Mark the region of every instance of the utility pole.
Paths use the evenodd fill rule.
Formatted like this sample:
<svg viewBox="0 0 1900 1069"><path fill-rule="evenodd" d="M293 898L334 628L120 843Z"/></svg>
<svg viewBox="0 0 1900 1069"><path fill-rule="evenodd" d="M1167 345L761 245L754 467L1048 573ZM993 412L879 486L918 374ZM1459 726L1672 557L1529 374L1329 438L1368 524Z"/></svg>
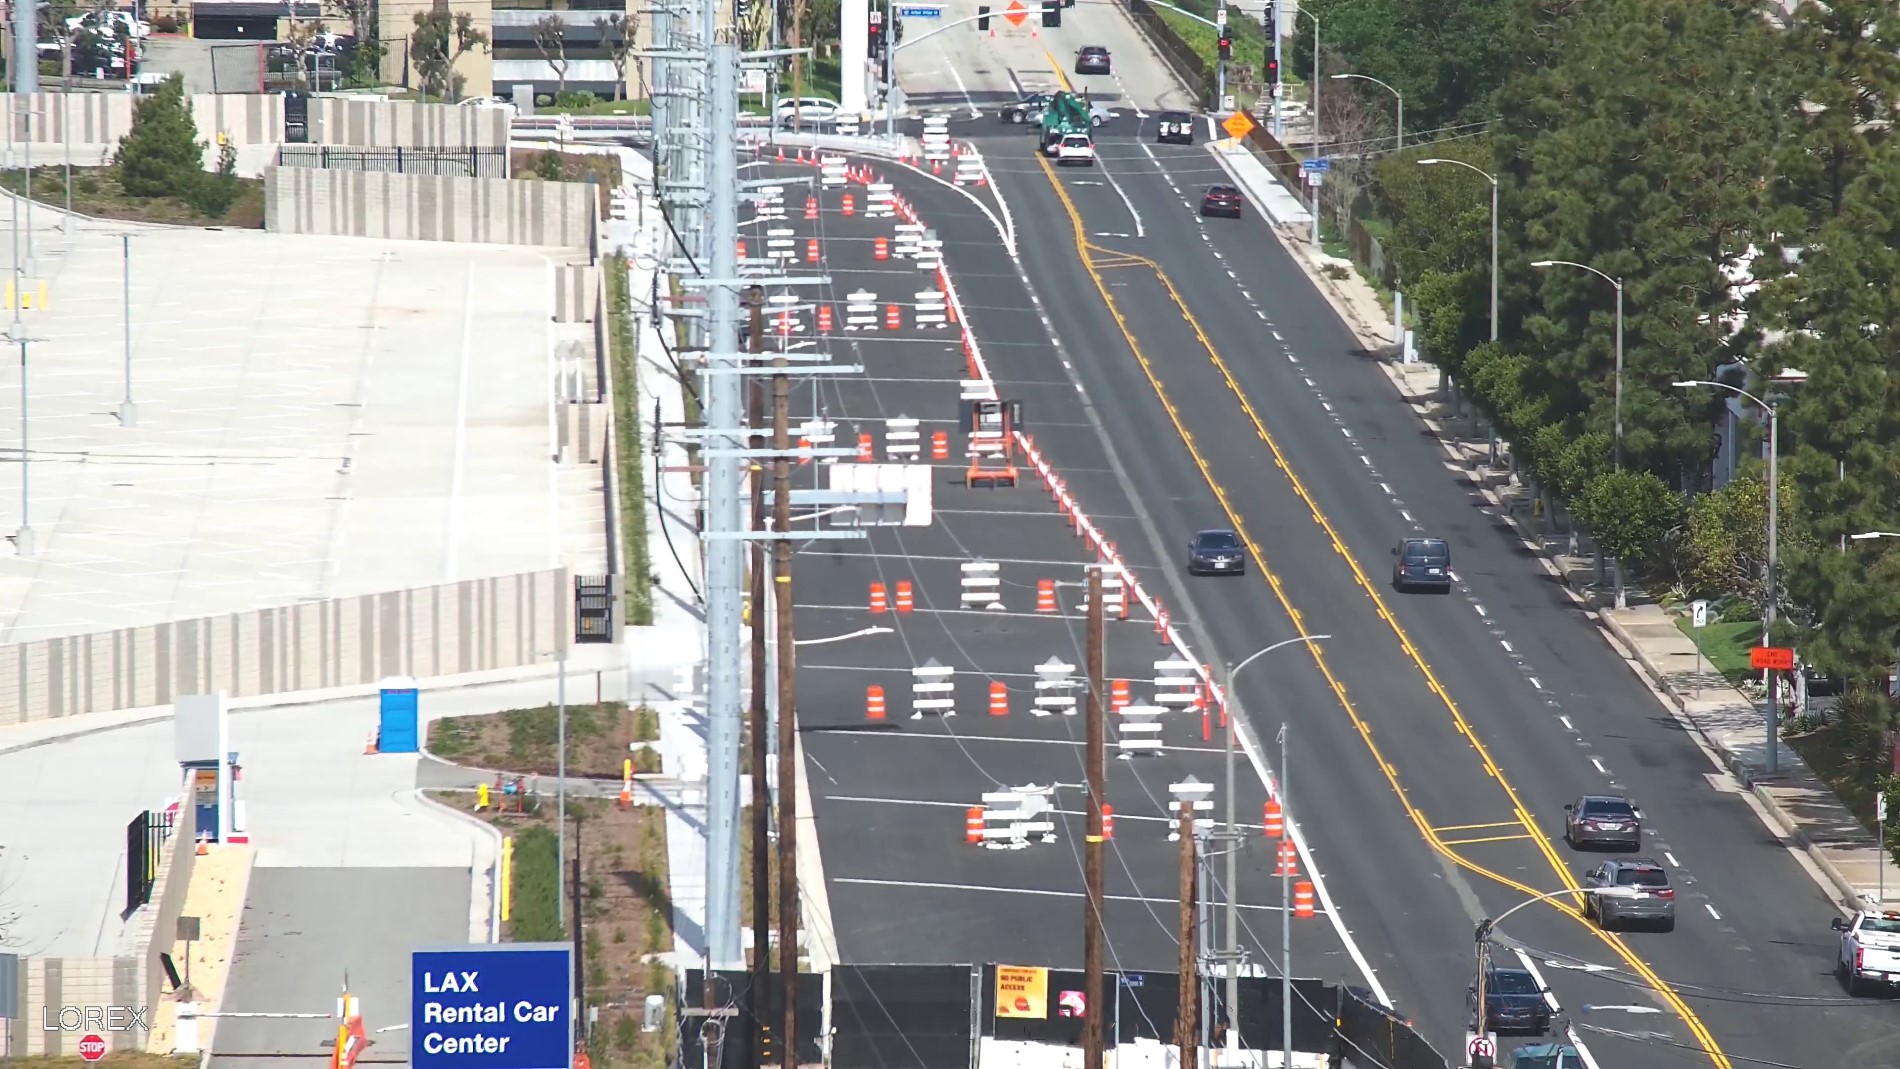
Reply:
<svg viewBox="0 0 1900 1069"><path fill-rule="evenodd" d="M1194 802L1190 797L1177 800L1179 807L1179 838L1181 846L1179 865L1179 996L1175 1033L1180 1069L1194 1069L1198 1064L1197 1050L1199 1043L1197 1015L1199 999L1199 983L1197 953L1197 863L1194 824Z"/></svg>
<svg viewBox="0 0 1900 1069"><path fill-rule="evenodd" d="M1085 643L1087 682L1085 710L1086 724L1087 833L1085 839L1085 998L1092 1004L1101 1000L1104 982L1104 830L1103 807L1105 800L1104 650L1103 565L1097 564L1089 569ZM1084 1018L1084 1069L1104 1069L1104 1010L1099 1007L1089 1009ZM1119 1002L1120 980L1118 975L1114 997Z"/></svg>
<svg viewBox="0 0 1900 1069"><path fill-rule="evenodd" d="M775 531L773 584L776 597L777 623L778 714L777 793L778 810L779 966L783 986L783 1024L779 1040L782 1069L797 1069L796 1033L799 903L796 875L796 789L797 777L795 723L795 656L791 524L792 465L789 426L790 382L783 350L773 362L774 527Z"/></svg>
<svg viewBox="0 0 1900 1069"><path fill-rule="evenodd" d="M771 898L770 873L770 798L768 778L768 743L767 692L769 688L767 642L767 555L763 541L752 541L752 577L750 586L751 678L749 741L751 788L751 883L753 954L749 1004L753 1024L746 1037L751 1046L743 1063L751 1067L760 1063L770 1026L765 1017L770 969ZM755 377L750 388L748 425L753 429L752 449L765 449L763 389ZM752 531L765 530L765 468L757 461L751 465ZM750 289L750 353L762 353L764 290L756 285Z"/></svg>
<svg viewBox="0 0 1900 1069"><path fill-rule="evenodd" d="M583 1025L586 1015L585 966L583 929L582 819L577 815L574 828L575 853L571 865L570 895L571 901L575 1004L570 1015L571 1041L577 1034L584 1037ZM570 1042L570 1048L576 1051L584 1049L584 1043Z"/></svg>
<svg viewBox="0 0 1900 1069"><path fill-rule="evenodd" d="M1293 867L1291 862L1280 864L1282 891L1282 956L1281 961L1282 985L1282 1065L1290 1065L1292 1049L1291 920L1293 908L1291 885ZM1283 831L1280 845L1292 845L1294 825L1288 790L1288 726L1283 722L1278 738L1280 752L1279 791L1282 811Z"/></svg>
<svg viewBox="0 0 1900 1069"><path fill-rule="evenodd" d="M710 2L706 4L704 43L711 48L710 161L703 186L710 205L710 242L701 266L708 268L705 290L708 331L703 392L709 445L704 495L709 677L708 683L707 952L711 963L728 968L740 961L738 873L739 743L741 717L739 676L743 565L739 544L744 537L741 474L743 410L738 345L739 293L737 251L738 184L736 134L738 50L731 44L712 45Z"/></svg>

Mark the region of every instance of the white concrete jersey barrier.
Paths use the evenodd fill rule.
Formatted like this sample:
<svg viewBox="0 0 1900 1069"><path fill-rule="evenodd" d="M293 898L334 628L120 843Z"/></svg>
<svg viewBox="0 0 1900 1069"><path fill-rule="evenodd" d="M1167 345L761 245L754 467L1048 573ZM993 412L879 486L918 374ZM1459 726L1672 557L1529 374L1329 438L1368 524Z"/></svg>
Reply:
<svg viewBox="0 0 1900 1069"><path fill-rule="evenodd" d="M846 184L847 165L844 156L824 156L821 163L821 186L826 187L840 187Z"/></svg>
<svg viewBox="0 0 1900 1069"><path fill-rule="evenodd" d="M984 809L983 846L995 849L1022 849L1028 847L1032 836L1045 844L1056 842L1052 799L1053 787L1040 787L1033 784L1011 790L985 793L981 798Z"/></svg>
<svg viewBox="0 0 1900 1069"><path fill-rule="evenodd" d="M951 159L951 148L947 125L947 117L938 116L925 119L921 141L924 161L939 163Z"/></svg>
<svg viewBox="0 0 1900 1069"><path fill-rule="evenodd" d="M784 206L784 186L771 186L759 190L754 202L756 214L759 219L767 221L781 221L786 218Z"/></svg>
<svg viewBox="0 0 1900 1069"><path fill-rule="evenodd" d="M1214 808L1214 802L1207 797L1191 801L1177 798L1173 800L1169 808L1176 816L1176 820L1170 822L1169 842L1178 842L1180 837L1178 818L1182 811L1191 805L1193 815L1197 821L1203 818L1203 814L1211 814Z"/></svg>
<svg viewBox="0 0 1900 1069"><path fill-rule="evenodd" d="M920 457L921 437L918 420L914 418L900 417L886 420L885 451L888 460L916 462Z"/></svg>
<svg viewBox="0 0 1900 1069"><path fill-rule="evenodd" d="M960 566L960 589L959 603L966 607L975 606L988 611L1002 611L1004 607L1001 596L1000 566L994 562L978 560L964 563Z"/></svg>
<svg viewBox="0 0 1900 1069"><path fill-rule="evenodd" d="M860 290L847 295L844 327L845 331L870 330L874 331L878 329L879 320L876 293Z"/></svg>
<svg viewBox="0 0 1900 1069"><path fill-rule="evenodd" d="M914 315L915 325L919 328L927 328L943 329L948 326L945 300L945 296L940 290L926 290L915 293L915 308Z"/></svg>
<svg viewBox="0 0 1900 1069"><path fill-rule="evenodd" d="M912 720L921 720L925 712L930 712L945 717L956 716L955 699L954 668L942 665L933 659L912 669Z"/></svg>
<svg viewBox="0 0 1900 1069"><path fill-rule="evenodd" d="M791 228L773 228L767 231L766 254L769 259L786 263L796 259L796 244L795 231Z"/></svg>
<svg viewBox="0 0 1900 1069"><path fill-rule="evenodd" d="M1155 689L1154 702L1168 708L1189 708L1197 701L1200 684L1197 664L1177 658L1154 661L1155 677L1153 681Z"/></svg>
<svg viewBox="0 0 1900 1069"><path fill-rule="evenodd" d="M987 172L981 155L972 147L965 146L957 156L952 181L957 185L985 185L987 180Z"/></svg>
<svg viewBox="0 0 1900 1069"><path fill-rule="evenodd" d="M915 258L917 266L920 270L935 272L941 270L943 241L933 235L926 235L921 239L920 246Z"/></svg>
<svg viewBox="0 0 1900 1069"><path fill-rule="evenodd" d="M871 182L866 185L867 194L864 215L868 218L890 218L895 216L896 212L895 194L892 185L887 182Z"/></svg>
<svg viewBox="0 0 1900 1069"><path fill-rule="evenodd" d="M1117 748L1121 759L1128 760L1139 754L1158 755L1163 749L1161 717L1166 710L1157 705L1128 705L1119 711Z"/></svg>
<svg viewBox="0 0 1900 1069"><path fill-rule="evenodd" d="M1084 684L1075 677L1076 667L1053 657L1035 667L1037 678L1035 685L1036 696L1032 704L1032 715L1040 717L1059 714L1067 716L1077 715L1077 698L1074 692Z"/></svg>
<svg viewBox="0 0 1900 1069"><path fill-rule="evenodd" d="M1111 564L1105 561L1103 575L1101 580L1103 609L1104 617L1110 619L1128 619L1128 601L1119 564ZM1091 610L1085 593L1078 611L1086 613Z"/></svg>
<svg viewBox="0 0 1900 1069"><path fill-rule="evenodd" d="M893 256L900 258L913 258L919 255L922 249L925 228L919 223L903 223L896 225L892 251Z"/></svg>

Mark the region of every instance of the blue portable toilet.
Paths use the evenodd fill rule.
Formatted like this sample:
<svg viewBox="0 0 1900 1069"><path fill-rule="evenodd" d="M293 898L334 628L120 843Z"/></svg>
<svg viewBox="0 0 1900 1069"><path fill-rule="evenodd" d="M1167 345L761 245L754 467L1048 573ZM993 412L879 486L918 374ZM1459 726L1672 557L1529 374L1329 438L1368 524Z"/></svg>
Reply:
<svg viewBox="0 0 1900 1069"><path fill-rule="evenodd" d="M380 722L378 751L384 753L414 753L419 751L417 680L407 676L385 677L380 684Z"/></svg>

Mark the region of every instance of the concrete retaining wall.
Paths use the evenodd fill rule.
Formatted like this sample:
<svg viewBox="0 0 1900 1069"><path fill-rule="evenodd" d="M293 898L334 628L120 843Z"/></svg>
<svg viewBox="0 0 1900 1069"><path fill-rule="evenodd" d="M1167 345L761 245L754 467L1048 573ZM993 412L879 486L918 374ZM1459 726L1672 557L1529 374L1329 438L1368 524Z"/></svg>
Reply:
<svg viewBox="0 0 1900 1069"><path fill-rule="evenodd" d="M363 172L294 167L270 167L265 170L266 230L281 233L582 248L592 248L599 202L596 188L590 184Z"/></svg>
<svg viewBox="0 0 1900 1069"><path fill-rule="evenodd" d="M85 713L170 705L180 695L223 691L234 698L373 684L388 675L435 677L524 666L548 661L571 637L571 582L564 568L364 596L0 646L0 726Z"/></svg>
<svg viewBox="0 0 1900 1069"><path fill-rule="evenodd" d="M470 107L401 101L372 101L324 96L311 100L310 142L346 147L433 148L505 147L509 141L511 109ZM76 146L115 145L130 129L136 98L122 93L74 93L42 92L15 103L10 94L0 93L0 111L11 117L13 141L31 140L36 145L60 145L68 139ZM236 146L281 144L284 136L284 97L276 94L198 94L189 98L201 140L214 142L221 132ZM0 116L0 131L8 121Z"/></svg>
<svg viewBox="0 0 1900 1069"><path fill-rule="evenodd" d="M555 322L586 323L593 321L600 283L596 276L599 269L589 264L556 265L554 276L554 291Z"/></svg>
<svg viewBox="0 0 1900 1069"><path fill-rule="evenodd" d="M46 1055L74 1057L84 1032L46 1031L42 1026L44 1010L56 1019L62 1006L119 1006L147 1008L145 1020L149 1027L166 985L159 955L169 950L188 891L195 862L196 808L186 798L177 811L170 841L166 844L150 902L129 919L121 937L120 954L108 957L82 958L26 957L21 960L22 979L19 1005L12 1007L15 1019L0 1058ZM145 1050L150 1029L103 1032L110 1050Z"/></svg>

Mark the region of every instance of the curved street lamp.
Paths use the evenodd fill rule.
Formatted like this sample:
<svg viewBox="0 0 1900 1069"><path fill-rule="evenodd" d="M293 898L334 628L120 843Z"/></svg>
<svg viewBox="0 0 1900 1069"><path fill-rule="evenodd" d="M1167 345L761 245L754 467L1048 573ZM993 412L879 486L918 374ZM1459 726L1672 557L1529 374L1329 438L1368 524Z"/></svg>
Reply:
<svg viewBox="0 0 1900 1069"><path fill-rule="evenodd" d="M1486 918L1480 921L1475 932L1478 964L1474 1016L1474 1031L1479 1036L1488 1036L1486 986L1490 967L1490 937L1497 925L1514 913L1529 906L1552 899L1571 895L1622 898L1635 897L1639 892L1633 887L1614 885L1605 887L1583 887L1543 893L1515 904L1494 918Z"/></svg>
<svg viewBox="0 0 1900 1069"><path fill-rule="evenodd" d="M1487 180L1491 185L1490 206L1491 227L1490 303L1490 340L1495 343L1499 338L1499 269L1499 181L1495 175L1465 161L1445 158L1429 158L1417 161L1422 166L1450 164L1475 172Z"/></svg>
<svg viewBox="0 0 1900 1069"><path fill-rule="evenodd" d="M1754 403L1767 413L1769 420L1769 439L1767 527L1767 557L1765 569L1765 607L1762 631L1762 645L1767 645L1777 614L1778 516L1778 410L1777 405L1729 383L1707 380L1685 380L1672 383L1675 388L1712 387L1729 391ZM1769 670L1764 718L1767 735L1764 768L1767 775L1777 774L1779 766L1779 675ZM1797 384L1808 379L1805 372L1787 368L1768 379L1774 383Z"/></svg>
<svg viewBox="0 0 1900 1069"><path fill-rule="evenodd" d="M1403 95L1399 90L1384 81L1367 75L1352 73L1340 73L1329 76L1334 80L1356 79L1366 81L1379 86L1393 94L1397 102L1397 110L1395 124L1396 137L1395 152L1403 150L1403 124L1404 116Z"/></svg>
<svg viewBox="0 0 1900 1069"><path fill-rule="evenodd" d="M1609 282L1615 290L1615 351L1613 465L1616 470L1621 470L1623 428L1622 409L1624 355L1624 283L1622 279L1581 263L1563 260L1541 260L1532 262L1532 267L1569 266L1591 273Z"/></svg>

